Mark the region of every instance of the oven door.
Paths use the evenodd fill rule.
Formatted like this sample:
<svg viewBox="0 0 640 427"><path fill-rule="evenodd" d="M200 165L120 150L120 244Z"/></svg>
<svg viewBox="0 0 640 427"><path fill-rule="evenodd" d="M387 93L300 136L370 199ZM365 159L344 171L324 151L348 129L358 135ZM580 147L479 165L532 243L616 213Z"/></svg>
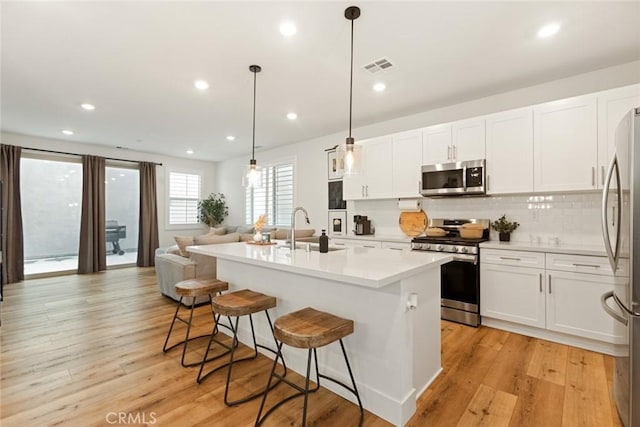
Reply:
<svg viewBox="0 0 640 427"><path fill-rule="evenodd" d="M452 261L441 266L441 296L442 316L444 319L451 320L475 326L479 326L479 270L476 256L470 255L456 255Z"/></svg>

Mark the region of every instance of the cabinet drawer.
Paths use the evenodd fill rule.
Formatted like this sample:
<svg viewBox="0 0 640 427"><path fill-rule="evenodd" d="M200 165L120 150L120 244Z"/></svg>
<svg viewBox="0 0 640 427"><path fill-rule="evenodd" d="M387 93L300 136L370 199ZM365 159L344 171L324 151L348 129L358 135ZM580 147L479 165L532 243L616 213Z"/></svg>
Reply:
<svg viewBox="0 0 640 427"><path fill-rule="evenodd" d="M350 239L344 239L332 238L330 242L331 245L339 246L354 247L379 248L381 247L381 242L377 241L364 240Z"/></svg>
<svg viewBox="0 0 640 427"><path fill-rule="evenodd" d="M411 249L411 243L393 242L383 242L385 241L381 242L381 247L384 249L401 250L405 250L410 251Z"/></svg>
<svg viewBox="0 0 640 427"><path fill-rule="evenodd" d="M607 257L547 253L546 256L546 267L548 270L563 271L601 275L608 276L614 276ZM628 259L620 259L615 276L625 276L628 272Z"/></svg>
<svg viewBox="0 0 640 427"><path fill-rule="evenodd" d="M519 251L488 249L481 249L480 256L481 264L494 264L525 267L536 268L545 268L545 253Z"/></svg>

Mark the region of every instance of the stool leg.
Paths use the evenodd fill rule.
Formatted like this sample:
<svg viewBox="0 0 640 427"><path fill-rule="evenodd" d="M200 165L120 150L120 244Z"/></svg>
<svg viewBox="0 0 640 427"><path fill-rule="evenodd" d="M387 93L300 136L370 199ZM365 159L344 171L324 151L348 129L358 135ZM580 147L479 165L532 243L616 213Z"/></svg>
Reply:
<svg viewBox="0 0 640 427"><path fill-rule="evenodd" d="M353 392L357 398L358 404L360 408L360 420L359 425L362 426L363 422L364 412L361 400L359 394L350 365L348 359L342 339L340 339L340 344L344 358L350 377L353 387Z"/></svg>
<svg viewBox="0 0 640 427"><path fill-rule="evenodd" d="M192 297L192 302L190 312L189 320L188 320L186 333L184 343L181 360L181 364L183 367L194 366L196 365L189 365L185 364L185 356L187 348L188 343L189 341L190 331L192 324L193 313L194 313L196 297L194 297L196 296Z"/></svg>
<svg viewBox="0 0 640 427"><path fill-rule="evenodd" d="M287 372L287 368L286 363L282 354L279 349L279 345L277 340L275 336L273 325L268 312L266 309L265 312L269 324L273 339L277 349L278 349L275 360L277 364L278 357L281 360L283 365L284 371L282 376L286 378Z"/></svg>
<svg viewBox="0 0 640 427"><path fill-rule="evenodd" d="M278 357L282 357L281 355L281 351L283 343L278 344L276 339L277 349L277 354L273 364L267 384L256 419L255 426L257 427L262 423L261 416L262 412L266 403L267 395L271 388L271 383L272 379L275 375L275 371L277 366Z"/></svg>
<svg viewBox="0 0 640 427"><path fill-rule="evenodd" d="M178 316L178 314L183 297L181 295L180 299L177 304L176 310L171 323L165 342L163 348L163 352L167 352L170 349L174 347L174 346L167 348L167 345L173 329L176 320Z"/></svg>
<svg viewBox="0 0 640 427"><path fill-rule="evenodd" d="M308 349L308 356L306 376L305 382L304 397L303 410L302 423L302 427L306 427L307 406L308 402L309 386L310 376L312 352L313 349Z"/></svg>

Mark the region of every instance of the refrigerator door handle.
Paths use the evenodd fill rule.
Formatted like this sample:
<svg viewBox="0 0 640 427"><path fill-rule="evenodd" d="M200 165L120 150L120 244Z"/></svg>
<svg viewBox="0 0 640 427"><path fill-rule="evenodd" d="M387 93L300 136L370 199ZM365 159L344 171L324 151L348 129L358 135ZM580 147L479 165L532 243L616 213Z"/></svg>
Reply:
<svg viewBox="0 0 640 427"><path fill-rule="evenodd" d="M606 301L609 299L613 298L616 303L621 310L626 314L626 310L620 306L618 299L614 295L614 291L609 291L601 296L601 303L604 310L612 317L619 322L625 325L628 325L628 318L624 317L618 313L609 306Z"/></svg>
<svg viewBox="0 0 640 427"><path fill-rule="evenodd" d="M617 168L617 156L614 155L606 175L602 199L602 229L605 249L613 272L615 272L617 268L617 257L619 248L617 240L616 245L615 253L612 247L610 237L608 226L608 208L609 196L611 181L614 171L614 169L618 170L617 179L618 177L618 186L620 186L619 181L619 171ZM617 237L619 241L620 232L618 227Z"/></svg>

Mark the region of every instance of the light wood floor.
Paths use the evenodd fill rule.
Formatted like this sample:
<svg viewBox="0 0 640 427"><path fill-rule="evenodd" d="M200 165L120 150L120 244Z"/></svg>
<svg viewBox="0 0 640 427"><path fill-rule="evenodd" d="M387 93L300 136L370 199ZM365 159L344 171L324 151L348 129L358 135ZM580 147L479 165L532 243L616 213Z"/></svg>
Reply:
<svg viewBox="0 0 640 427"><path fill-rule="evenodd" d="M39 279L6 286L0 331L1 406L0 425L25 427L50 425L79 426L113 425L119 415L132 425L185 426L253 426L259 402L254 401L230 409L223 404L224 374L220 372L209 377L200 386L194 381L198 368L182 368L179 364L180 350L175 349L164 355L161 349L175 305L158 292L153 268L132 268L91 275ZM609 392L611 384L612 358L600 354L483 327L477 329L442 321L443 372L418 401L418 409L409 426L620 426ZM309 402L309 425L330 426L357 425L358 410L354 405L322 388ZM263 387L270 362L266 357L260 356L256 362L239 367L230 398ZM296 399L270 417L269 426L298 425L301 400ZM202 308L196 319L196 332L208 333L210 318ZM388 426L386 422L367 412L365 426ZM284 386L280 386L272 393L273 401L291 392ZM187 359L194 360L202 355L193 351ZM301 382L301 377L292 372L291 377Z"/></svg>

